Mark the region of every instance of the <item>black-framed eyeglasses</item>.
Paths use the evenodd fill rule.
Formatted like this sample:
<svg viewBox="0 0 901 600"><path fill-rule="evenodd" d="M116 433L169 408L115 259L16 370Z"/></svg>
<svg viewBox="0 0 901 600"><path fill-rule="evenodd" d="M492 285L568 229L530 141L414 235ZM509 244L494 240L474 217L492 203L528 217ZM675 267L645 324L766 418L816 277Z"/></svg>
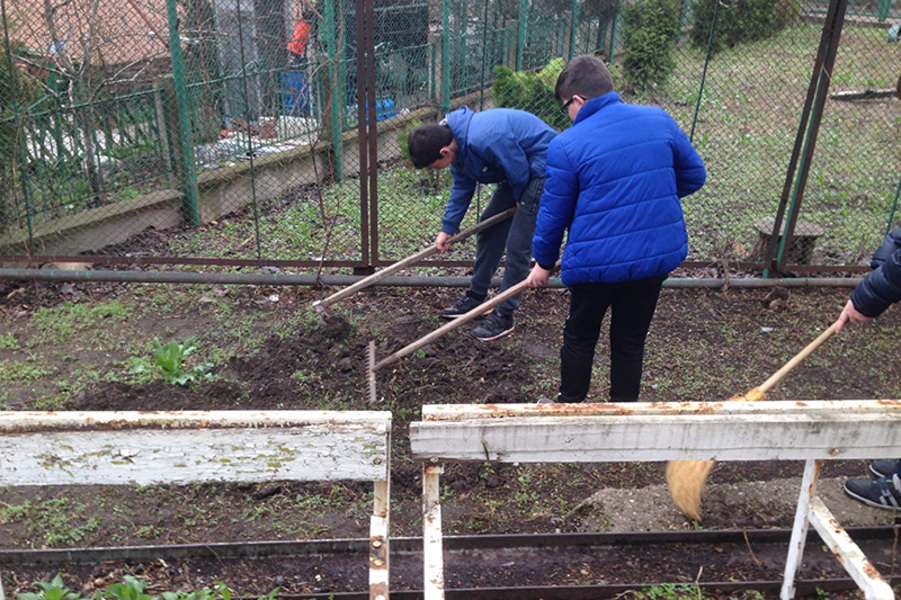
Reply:
<svg viewBox="0 0 901 600"><path fill-rule="evenodd" d="M569 100L562 104L561 109L563 112L567 112L568 110L569 105L575 100L575 96L572 96Z"/></svg>

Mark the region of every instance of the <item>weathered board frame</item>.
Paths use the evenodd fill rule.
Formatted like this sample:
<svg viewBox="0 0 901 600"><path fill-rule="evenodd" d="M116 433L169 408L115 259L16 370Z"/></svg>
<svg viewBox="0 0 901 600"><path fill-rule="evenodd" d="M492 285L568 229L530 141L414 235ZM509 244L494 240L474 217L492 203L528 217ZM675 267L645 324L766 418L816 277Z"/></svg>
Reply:
<svg viewBox="0 0 901 600"><path fill-rule="evenodd" d="M414 458L423 462L424 587L426 600L444 600L444 586L439 479L442 462L484 461L526 463L692 460L806 460L806 464L781 595L784 600L794 597L794 580L802 559L807 527L812 524L868 598L894 598L889 586L815 494L819 460L861 458L896 458L901 456L901 400L822 401L722 402L493 405L423 405L421 421L410 424L411 447Z"/></svg>
<svg viewBox="0 0 901 600"><path fill-rule="evenodd" d="M140 412L136 411L56 412L0 411L0 486L99 484L185 484L197 482L330 481L368 481L374 484L374 505L370 523L369 579L371 600L389 600L388 548L390 513L390 453L391 413L386 411L204 411Z"/></svg>

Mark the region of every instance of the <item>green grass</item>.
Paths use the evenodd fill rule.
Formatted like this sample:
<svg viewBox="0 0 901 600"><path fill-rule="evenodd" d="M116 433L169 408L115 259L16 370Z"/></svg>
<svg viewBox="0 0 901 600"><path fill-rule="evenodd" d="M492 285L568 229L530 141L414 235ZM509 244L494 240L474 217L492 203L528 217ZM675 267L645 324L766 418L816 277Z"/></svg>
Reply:
<svg viewBox="0 0 901 600"><path fill-rule="evenodd" d="M96 304L67 302L51 308L39 308L32 317L32 324L41 337L46 341L58 340L88 329L96 328L102 321L124 321L130 314L129 308L117 300Z"/></svg>
<svg viewBox="0 0 901 600"><path fill-rule="evenodd" d="M775 214L807 90L814 53L820 34L820 25L798 25L764 41L739 46L716 55L711 61L694 140L708 167L708 182L699 193L683 201L691 239L691 256L697 258L716 256L747 258L756 241L755 221ZM901 121L892 101L854 103L830 101L826 106L803 203L801 219L824 226L826 233L819 243L818 262L857 263L877 246L884 233L901 163L892 133ZM901 47L885 43L883 30L848 26L843 31L831 91L893 87L896 70L889 67L901 60ZM667 87L655 98L690 131L704 54L681 45L677 51L677 69Z"/></svg>
<svg viewBox="0 0 901 600"><path fill-rule="evenodd" d="M6 504L0 505L0 524L22 523L27 529L30 535L40 539L41 544L52 547L77 544L89 539L90 535L99 529L100 521L97 517L84 518L83 513L86 506L66 498L57 498L48 500L28 501L18 505Z"/></svg>
<svg viewBox="0 0 901 600"><path fill-rule="evenodd" d="M17 350L21 347L16 337L12 334L4 334L0 336L0 350L11 350L9 351Z"/></svg>
<svg viewBox="0 0 901 600"><path fill-rule="evenodd" d="M705 597L701 589L695 585L665 583L644 588L631 594L631 597L637 600L701 600Z"/></svg>
<svg viewBox="0 0 901 600"><path fill-rule="evenodd" d="M0 361L0 383L21 383L34 381L52 374L52 370L34 363L33 359L29 359L24 361Z"/></svg>
<svg viewBox="0 0 901 600"><path fill-rule="evenodd" d="M708 181L703 190L683 201L690 235L690 259L751 259L758 236L755 223L776 213L821 31L818 24L798 24L769 39L720 51L710 63L694 140L708 167ZM901 161L894 134L901 122L894 100L875 102L827 102L800 218L826 228L819 243L815 262L837 264L860 263L878 244L886 228ZM323 190L324 216L315 199L306 199L275 214L264 215L260 222L261 253L265 256L301 259L351 259L360 258L359 180L350 178ZM379 258L396 260L430 244L438 230L450 183L446 171L437 189L429 190L423 173L396 166L379 170ZM901 61L901 45L885 43L882 29L845 26L832 83L832 91L893 87L897 71L891 67ZM687 133L691 128L705 54L690 47L686 41L675 49L676 70L665 87L646 97L626 97L630 101L661 105L672 114ZM255 256L255 230L251 216L227 221L173 242L173 253ZM492 192L485 188L480 199L474 199L465 224L472 224ZM471 241L449 258L464 258L471 255Z"/></svg>

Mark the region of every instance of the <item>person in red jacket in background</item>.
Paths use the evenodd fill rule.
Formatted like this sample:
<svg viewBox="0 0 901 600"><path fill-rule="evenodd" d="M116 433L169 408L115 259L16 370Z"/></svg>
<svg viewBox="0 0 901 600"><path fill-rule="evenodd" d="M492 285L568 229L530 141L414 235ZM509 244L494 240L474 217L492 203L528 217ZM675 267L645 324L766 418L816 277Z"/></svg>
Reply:
<svg viewBox="0 0 901 600"><path fill-rule="evenodd" d="M287 44L287 49L292 56L291 61L293 67L304 63L306 56L306 50L312 27L304 18L303 12L295 22L292 34Z"/></svg>

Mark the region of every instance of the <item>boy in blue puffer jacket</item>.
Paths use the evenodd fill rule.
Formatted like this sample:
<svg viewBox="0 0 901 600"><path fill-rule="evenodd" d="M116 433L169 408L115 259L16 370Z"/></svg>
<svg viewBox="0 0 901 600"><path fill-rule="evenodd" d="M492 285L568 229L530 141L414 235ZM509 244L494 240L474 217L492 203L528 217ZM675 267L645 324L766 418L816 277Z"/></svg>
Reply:
<svg viewBox="0 0 901 600"><path fill-rule="evenodd" d="M564 329L558 402L582 402L588 394L595 348L607 307L612 307L610 399L619 402L638 400L645 342L664 278L687 256L687 236L680 199L700 189L707 178L704 163L673 119L660 108L624 104L616 93L606 65L592 56L579 56L570 61L557 79L555 93L574 125L556 137L548 149L547 179L531 250L537 263L528 277L531 287L545 286L559 254L565 230L568 234L562 261L562 279L571 291L570 310Z"/></svg>
<svg viewBox="0 0 901 600"><path fill-rule="evenodd" d="M901 302L901 225L888 233L882 246L876 251L870 264L874 270L858 284L841 312L837 322L839 332L847 323L866 323L883 313L893 304ZM871 506L897 511L901 511L901 460L880 459L870 462L870 471L878 477L874 479L852 479L845 482L844 489L849 496Z"/></svg>
<svg viewBox="0 0 901 600"><path fill-rule="evenodd" d="M501 292L524 280L529 272L531 242L544 183L547 147L556 134L553 129L536 116L524 111L509 109L491 109L476 113L465 107L449 113L441 123L424 125L411 132L408 145L411 160L415 168L451 169L453 185L435 245L441 253L450 249L447 240L456 233L469 206L477 183L497 183L497 188L480 219L484 220L516 205L517 210L512 219L501 222L478 234L476 259L470 289L455 305L440 312L443 318L455 319L485 302L492 277L506 251ZM513 314L519 303L519 298L511 298L475 327L473 335L484 342L512 333L514 326Z"/></svg>

